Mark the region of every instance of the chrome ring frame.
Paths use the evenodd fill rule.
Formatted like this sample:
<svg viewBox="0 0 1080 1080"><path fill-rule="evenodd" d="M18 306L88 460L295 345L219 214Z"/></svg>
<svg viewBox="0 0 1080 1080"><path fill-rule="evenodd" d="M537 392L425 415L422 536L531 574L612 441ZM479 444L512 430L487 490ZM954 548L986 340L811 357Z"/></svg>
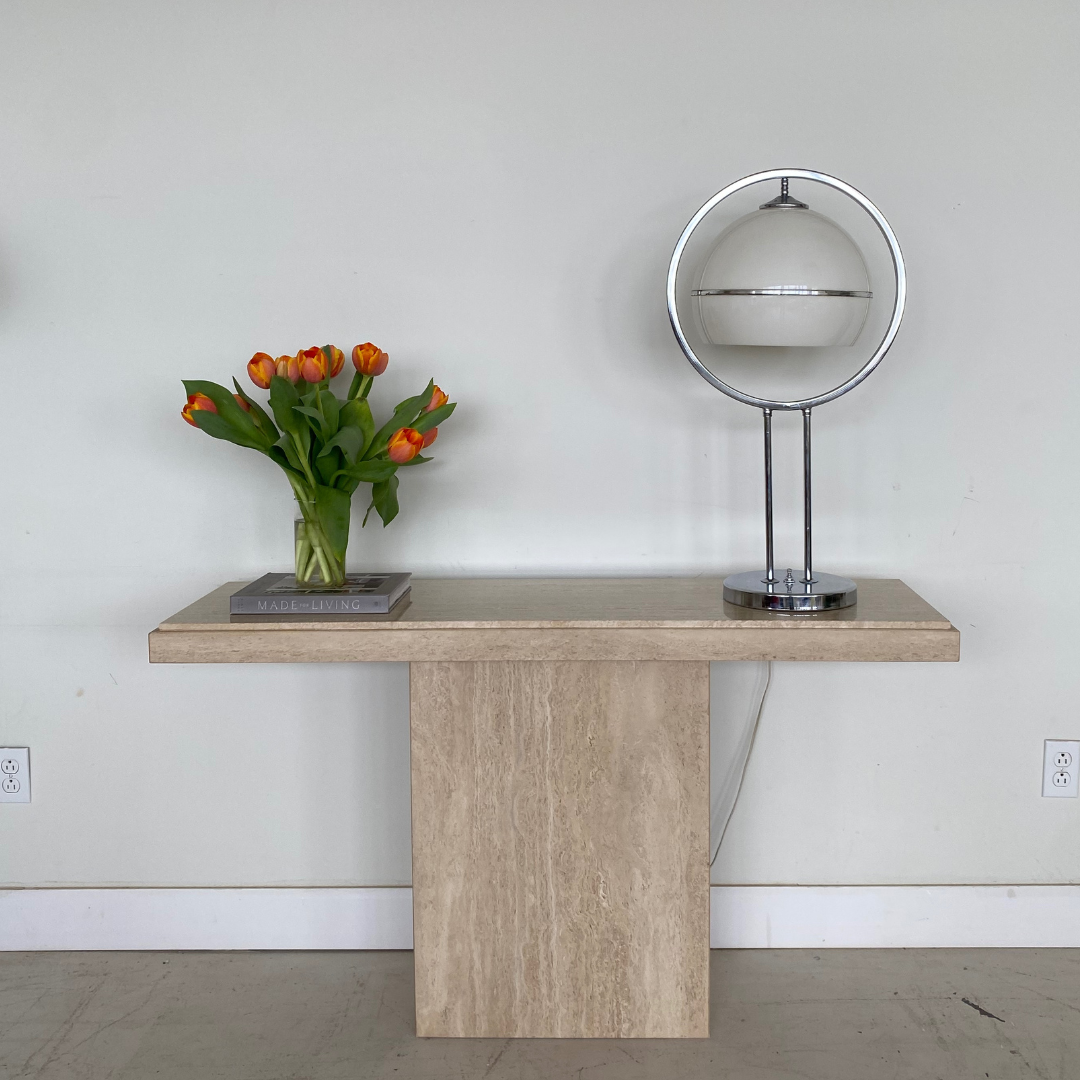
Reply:
<svg viewBox="0 0 1080 1080"><path fill-rule="evenodd" d="M879 364L891 346L900 326L906 302L906 273L902 252L889 223L874 204L854 187L830 175L804 169L775 169L749 175L729 185L717 193L700 208L684 229L674 249L667 275L667 306L672 329L684 354L701 376L714 387L733 399L757 408L777 410L807 410L837 399L862 382ZM836 189L857 202L874 221L889 247L896 283L896 289L892 314L888 328L868 362L847 381L818 396L795 401L778 401L745 394L717 378L699 359L685 336L676 306L676 282L680 262L690 237L707 214L726 198L754 184L782 178L806 179Z"/></svg>

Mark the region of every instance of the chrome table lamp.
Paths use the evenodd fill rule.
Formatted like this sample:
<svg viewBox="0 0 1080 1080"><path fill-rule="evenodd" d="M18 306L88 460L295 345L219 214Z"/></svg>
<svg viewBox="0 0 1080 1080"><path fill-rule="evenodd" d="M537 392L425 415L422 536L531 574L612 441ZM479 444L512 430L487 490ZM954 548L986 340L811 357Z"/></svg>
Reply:
<svg viewBox="0 0 1080 1080"><path fill-rule="evenodd" d="M667 275L667 307L673 331L685 356L704 379L732 399L762 410L764 422L765 569L731 575L724 582L724 600L737 606L797 614L849 607L857 602L857 587L850 579L813 570L811 492L811 410L840 397L858 385L879 365L895 339L905 309L906 277L902 253L891 227L876 206L855 188L829 175L799 168L757 172L729 185L710 198L689 221L673 252ZM840 226L789 194L789 178L810 181L836 189L857 203L872 219L888 246L895 278L893 308L886 331L869 358L850 378L824 393L799 400L774 400L743 392L718 378L697 355L684 330L675 298L680 266L692 234L722 201L752 185L779 179L781 194L730 225L718 238L691 293L706 341L714 345L829 347L854 345L864 326L872 297L868 269L858 246ZM778 578L774 556L772 457L772 412L798 410L803 416L803 565L800 579L790 570Z"/></svg>

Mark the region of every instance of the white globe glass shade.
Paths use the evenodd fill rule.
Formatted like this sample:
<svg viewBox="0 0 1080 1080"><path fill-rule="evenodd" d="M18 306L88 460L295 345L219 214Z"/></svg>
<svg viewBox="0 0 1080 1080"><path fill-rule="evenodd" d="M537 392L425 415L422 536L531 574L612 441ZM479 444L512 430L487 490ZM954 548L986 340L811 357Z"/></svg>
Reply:
<svg viewBox="0 0 1080 1080"><path fill-rule="evenodd" d="M768 207L742 217L721 234L707 260L695 295L704 334L715 345L786 346L819 347L854 344L864 326L870 303L869 273L859 248L844 230L822 214L800 207Z"/></svg>

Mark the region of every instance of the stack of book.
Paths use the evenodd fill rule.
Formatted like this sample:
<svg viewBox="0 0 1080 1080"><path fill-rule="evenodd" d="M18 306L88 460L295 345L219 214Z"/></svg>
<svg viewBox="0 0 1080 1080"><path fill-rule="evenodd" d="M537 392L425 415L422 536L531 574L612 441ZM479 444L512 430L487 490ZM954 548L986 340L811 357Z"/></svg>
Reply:
<svg viewBox="0 0 1080 1080"><path fill-rule="evenodd" d="M245 586L230 596L230 621L311 621L373 620L397 618L409 603L411 573L381 574L348 574L344 586L337 589L297 584L294 574L271 573Z"/></svg>

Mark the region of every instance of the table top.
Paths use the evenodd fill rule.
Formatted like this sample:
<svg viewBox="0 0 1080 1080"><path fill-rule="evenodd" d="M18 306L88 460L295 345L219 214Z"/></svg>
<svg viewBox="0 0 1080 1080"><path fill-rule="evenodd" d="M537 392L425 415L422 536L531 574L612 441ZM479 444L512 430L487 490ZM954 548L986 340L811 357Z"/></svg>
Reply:
<svg viewBox="0 0 1080 1080"><path fill-rule="evenodd" d="M230 622L228 597L245 583L229 582L166 620L150 636L151 662L335 662L363 660L509 660L538 659L686 660L703 659L890 660L958 660L959 634L946 618L898 579L858 579L859 601L855 608L803 616L780 615L737 608L722 601L722 577L672 577L668 578L494 578L412 579L411 602L393 618L265 622Z"/></svg>

